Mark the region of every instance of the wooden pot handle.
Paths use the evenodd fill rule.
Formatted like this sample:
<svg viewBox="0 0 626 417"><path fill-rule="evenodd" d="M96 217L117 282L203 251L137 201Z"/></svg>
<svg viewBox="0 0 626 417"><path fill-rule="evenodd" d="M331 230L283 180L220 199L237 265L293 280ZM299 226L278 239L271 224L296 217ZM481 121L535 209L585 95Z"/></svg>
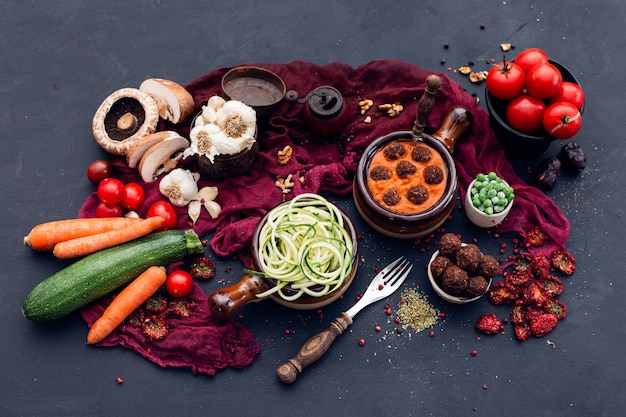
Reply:
<svg viewBox="0 0 626 417"><path fill-rule="evenodd" d="M237 284L221 289L213 291L208 297L208 301L209 307L213 315L218 319L223 320L227 320L239 309L249 302L261 301L255 296L269 289L263 279L255 275L245 274Z"/></svg>
<svg viewBox="0 0 626 417"><path fill-rule="evenodd" d="M426 86L423 94L418 103L417 113L411 133L414 139L419 139L424 132L426 126L426 122L435 105L435 96L438 90L442 86L442 81L440 77L434 74L430 74L425 80Z"/></svg>
<svg viewBox="0 0 626 417"><path fill-rule="evenodd" d="M437 132L431 135L443 143L451 154L454 150L454 146L458 139L464 135L473 123L473 114L468 110L461 106L456 105L450 108Z"/></svg>

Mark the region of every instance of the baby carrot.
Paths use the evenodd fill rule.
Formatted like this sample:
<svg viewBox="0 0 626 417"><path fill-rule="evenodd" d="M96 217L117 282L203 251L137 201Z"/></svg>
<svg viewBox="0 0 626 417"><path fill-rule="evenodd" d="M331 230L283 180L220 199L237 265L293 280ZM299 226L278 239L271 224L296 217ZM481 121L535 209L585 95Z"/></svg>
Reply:
<svg viewBox="0 0 626 417"><path fill-rule="evenodd" d="M158 216L155 216L129 225L119 229L82 237L61 242L55 245L53 251L54 256L60 259L68 259L87 255L103 249L115 246L135 239L144 236L157 229L162 225L164 219Z"/></svg>
<svg viewBox="0 0 626 417"><path fill-rule="evenodd" d="M87 337L87 343L92 344L100 342L113 332L128 316L146 301L165 283L167 275L165 267L159 266L152 266L145 271L134 280L116 296L103 313L101 317L94 322L89 331Z"/></svg>
<svg viewBox="0 0 626 417"><path fill-rule="evenodd" d="M134 218L112 217L110 218L88 218L72 219L53 221L40 224L34 227L24 239L24 244L29 247L35 250L44 251L52 250L57 243L72 239L118 229L134 223L140 222L142 219Z"/></svg>

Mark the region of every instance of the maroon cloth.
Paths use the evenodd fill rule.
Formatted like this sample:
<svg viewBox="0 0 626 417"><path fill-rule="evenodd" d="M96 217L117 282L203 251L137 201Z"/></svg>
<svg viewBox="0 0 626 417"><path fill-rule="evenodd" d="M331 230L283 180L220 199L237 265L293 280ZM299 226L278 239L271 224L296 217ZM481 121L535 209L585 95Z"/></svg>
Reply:
<svg viewBox="0 0 626 417"><path fill-rule="evenodd" d="M411 129L416 116L417 102L423 94L426 76L434 73L403 62L380 59L355 68L341 63L333 63L323 66L301 61L284 64L256 64L279 74L289 89L296 90L301 98L318 86L329 85L339 89L344 99L349 118L342 135L342 149L335 143L321 144L308 135L303 104L284 102L268 119L259 119L258 140L260 149L257 160L248 175L230 179L217 184L201 179L198 186L217 185L219 189L217 200L223 208L219 218L212 220L204 210L194 229L199 235L215 232L209 244L214 253L221 256L238 255L249 266L249 246L254 228L264 213L282 201L283 193L275 184L276 177L291 175L305 178L304 186L297 181L290 196L305 192L327 192L347 196L352 190L353 178L362 152L374 139L392 132ZM553 201L539 190L528 185L516 175L493 131L489 128L489 116L462 87L442 73L438 73L443 83L436 96L436 105L428 120L427 131L434 132L441 124L448 109L454 105L462 105L474 114L474 123L471 129L456 145L454 153L462 197L467 187L477 173L495 171L515 189L516 196L513 208L507 218L497 229L501 233L514 232L523 236L533 226L540 225L550 236L549 243L534 251L548 254L565 247L570 228L568 221ZM220 79L231 68L224 68L213 71L185 86L194 98L197 112L210 96L221 94ZM401 102L405 109L399 116L391 118L373 108L367 113L373 118L370 124L363 123L364 116L359 113L358 101L368 98L377 104ZM121 181L141 181L136 170L129 169L120 157L114 160ZM145 216L149 203L164 198L158 193L158 182L144 184L148 199L138 214ZM285 166L277 165L276 154L287 144L294 148L294 157ZM97 198L93 193L80 210L80 217L94 217ZM154 347L151 353L141 348L141 340L126 343L156 362ZM189 228L186 208L179 208L179 229ZM163 123L160 129L174 129L187 138L190 126L176 127ZM198 172L194 158L187 158L181 165L193 171ZM221 333L214 333L215 337L228 337ZM161 358L162 364L168 361Z"/></svg>

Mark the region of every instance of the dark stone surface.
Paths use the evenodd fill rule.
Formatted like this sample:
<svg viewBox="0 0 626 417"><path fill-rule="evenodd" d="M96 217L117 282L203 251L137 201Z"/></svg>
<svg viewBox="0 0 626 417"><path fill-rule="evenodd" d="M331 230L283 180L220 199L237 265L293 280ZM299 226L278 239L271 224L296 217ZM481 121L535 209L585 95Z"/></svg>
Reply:
<svg viewBox="0 0 626 417"><path fill-rule="evenodd" d="M9 0L0 7L0 120L3 211L0 240L4 267L0 289L2 328L0 343L0 414L4 416L243 415L274 416L352 415L421 416L613 416L622 415L625 406L624 315L623 251L624 211L624 120L620 111L626 47L623 26L626 2L609 0L600 5L585 1L557 2L420 1L300 2L262 1L90 1L38 2ZM584 149L589 163L581 174L563 173L549 194L571 221L572 231L568 248L578 260L576 273L565 280L565 290L560 299L568 305L569 314L549 336L517 343L509 324L504 335L478 337L472 325L480 314L494 311L503 319L509 312L483 301L464 306L446 304L429 289L425 268L431 252L420 253L420 246L380 236L362 223L349 200L341 201L362 232L360 273L364 278L401 253L411 256L424 273L415 275L416 284L446 316L435 325L435 336L407 331L397 334L380 304L364 310L324 357L305 372L293 386L283 386L275 376L275 368L296 353L302 343L350 306L361 288L352 287L342 301L325 308L321 321L316 312L296 312L267 301L245 307L239 320L253 331L263 349L255 364L244 370L224 370L214 377L192 374L187 370L163 369L122 348L95 348L84 343L88 329L78 314L45 325L28 322L20 313L21 302L35 284L67 264L23 247L21 238L38 222L74 217L92 188L84 173L92 159L107 157L91 136L91 118L103 99L118 88L138 86L147 77L163 77L185 84L217 68L252 63L303 60L321 64L339 61L355 66L377 59L397 59L437 71L474 62L475 69L488 69L490 60L502 58L500 43L512 42L518 50L537 46L575 73L586 92L584 124L576 139ZM498 254L501 240L467 225L462 215L456 215L444 227L470 240L475 236L482 250ZM561 144L554 142L543 156L513 163L521 176L529 179L543 157L557 155ZM237 282L242 267L236 259L218 259L218 273L226 282ZM464 76L450 72L451 77L482 98L484 86L471 84ZM215 280L205 288L209 291L219 284Z"/></svg>

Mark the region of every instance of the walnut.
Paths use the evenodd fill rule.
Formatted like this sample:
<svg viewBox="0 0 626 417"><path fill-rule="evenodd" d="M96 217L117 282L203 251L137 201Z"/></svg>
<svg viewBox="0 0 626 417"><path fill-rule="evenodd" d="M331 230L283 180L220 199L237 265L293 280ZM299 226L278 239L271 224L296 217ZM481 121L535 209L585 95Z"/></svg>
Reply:
<svg viewBox="0 0 626 417"><path fill-rule="evenodd" d="M470 73L469 78L471 82L476 83L482 82L482 81L486 80L486 79L488 72L486 71L481 71L477 72L474 72Z"/></svg>
<svg viewBox="0 0 626 417"><path fill-rule="evenodd" d="M281 189L283 194L288 194L294 186L295 185L292 174L289 174L286 178L284 177L278 176L275 183L277 187Z"/></svg>
<svg viewBox="0 0 626 417"><path fill-rule="evenodd" d="M500 45L503 52L507 52L508 51L512 48L512 44L510 43L503 43Z"/></svg>
<svg viewBox="0 0 626 417"><path fill-rule="evenodd" d="M467 66L463 66L458 69L459 72L464 75L468 75L472 72L471 67L466 65Z"/></svg>
<svg viewBox="0 0 626 417"><path fill-rule="evenodd" d="M390 117L394 117L398 115L399 113L403 111L403 106L402 104L398 102L394 102L393 104L388 104L390 103L379 105L378 107L379 111L383 111L384 112Z"/></svg>
<svg viewBox="0 0 626 417"><path fill-rule="evenodd" d="M373 101L369 99L363 99L365 100L361 100L358 104L360 108L360 114L363 115L373 106Z"/></svg>
<svg viewBox="0 0 626 417"><path fill-rule="evenodd" d="M293 153L293 148L292 150L291 146L287 145L282 150L278 151L277 156L277 163L280 165L285 165L289 162L292 157Z"/></svg>

